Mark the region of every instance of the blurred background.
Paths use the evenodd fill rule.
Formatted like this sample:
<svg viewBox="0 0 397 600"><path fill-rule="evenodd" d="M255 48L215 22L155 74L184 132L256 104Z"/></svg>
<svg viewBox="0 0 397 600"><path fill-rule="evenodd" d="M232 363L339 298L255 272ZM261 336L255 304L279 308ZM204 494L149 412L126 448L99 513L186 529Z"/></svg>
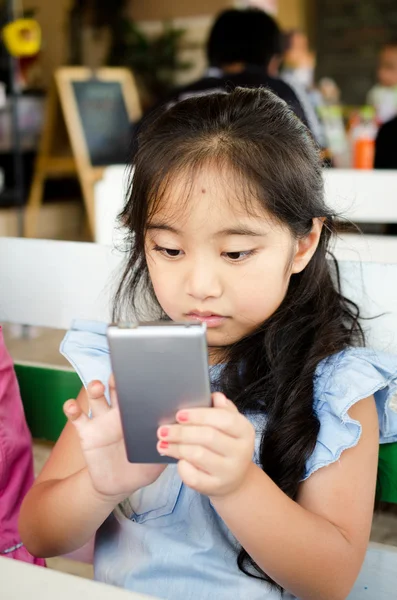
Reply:
<svg viewBox="0 0 397 600"><path fill-rule="evenodd" d="M397 3L393 0L248 0L233 3L227 0L177 0L165 3L158 0L3 0L0 4L0 14L3 31L0 61L0 235L17 235L23 232L23 215L21 211L29 197L41 133L46 122L45 102L57 69L66 66L84 66L94 70L106 66L126 68L134 74L142 114L171 96L174 90L213 75L219 77L226 64L212 64L208 44L213 26L220 14L227 9L254 7L272 16L278 24L281 37L279 47L274 50L276 62L267 60L262 65L263 73L286 82L298 99L310 128L322 150L325 167L345 169L396 168L397 162L396 151L390 141L397 124L381 135L383 144L378 153L376 145L380 128L397 116ZM43 203L37 225L24 233L33 237L96 239L94 232L85 226L81 201L81 180L77 177L59 177L44 180ZM27 54L17 50L12 54L7 26L22 19L39 26L40 38L38 47ZM263 32L258 28L252 31L251 42L258 45L272 43L265 25ZM236 67L244 70L252 66L237 58L232 60L232 70L226 68L222 75L234 74ZM235 48L246 42L246 32L236 30L234 34ZM19 34L27 40L35 33L24 30ZM222 34L215 42L222 45Z"/></svg>

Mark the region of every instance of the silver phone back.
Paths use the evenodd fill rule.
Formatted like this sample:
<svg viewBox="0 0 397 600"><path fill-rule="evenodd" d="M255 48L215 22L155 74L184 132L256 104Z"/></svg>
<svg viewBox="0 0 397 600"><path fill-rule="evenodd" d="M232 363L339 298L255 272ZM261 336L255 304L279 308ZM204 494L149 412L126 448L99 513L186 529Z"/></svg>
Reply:
<svg viewBox="0 0 397 600"><path fill-rule="evenodd" d="M211 402L206 335L206 326L199 324L164 322L157 322L118 326L109 326L107 335L109 343L111 360L115 381L128 459L135 463L167 463L176 462L168 457L161 457L157 450L157 430L160 425L174 423L176 412L181 408L210 406Z"/></svg>

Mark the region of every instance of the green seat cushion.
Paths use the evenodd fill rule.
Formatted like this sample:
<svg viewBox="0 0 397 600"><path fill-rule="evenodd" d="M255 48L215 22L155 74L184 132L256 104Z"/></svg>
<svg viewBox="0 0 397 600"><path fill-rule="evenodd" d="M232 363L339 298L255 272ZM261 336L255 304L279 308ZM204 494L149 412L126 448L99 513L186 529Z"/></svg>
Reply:
<svg viewBox="0 0 397 600"><path fill-rule="evenodd" d="M380 446L379 457L378 482L378 490L379 500L391 503L397 503L397 443L392 443L388 444L383 444Z"/></svg>
<svg viewBox="0 0 397 600"><path fill-rule="evenodd" d="M58 438L66 422L66 418L62 408L65 401L71 398L76 398L82 385L78 375L70 369L41 365L17 363L15 369L19 384L27 422L33 437L55 442Z"/></svg>

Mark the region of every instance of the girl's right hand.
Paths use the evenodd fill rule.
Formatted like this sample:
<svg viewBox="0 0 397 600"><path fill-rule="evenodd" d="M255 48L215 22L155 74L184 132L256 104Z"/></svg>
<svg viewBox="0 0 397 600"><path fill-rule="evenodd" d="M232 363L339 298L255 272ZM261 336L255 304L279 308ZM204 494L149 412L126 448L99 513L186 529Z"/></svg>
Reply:
<svg viewBox="0 0 397 600"><path fill-rule="evenodd" d="M109 380L109 385L111 405L109 405L104 394L106 387L99 381L92 381L87 388L88 401L92 419L83 411L75 400L69 400L64 405L64 411L69 421L73 424L77 431L89 474L96 492L107 499L114 498L117 503L123 500L137 490L154 482L164 470L167 465L161 464L134 464L129 462L127 458L117 398L113 375Z"/></svg>

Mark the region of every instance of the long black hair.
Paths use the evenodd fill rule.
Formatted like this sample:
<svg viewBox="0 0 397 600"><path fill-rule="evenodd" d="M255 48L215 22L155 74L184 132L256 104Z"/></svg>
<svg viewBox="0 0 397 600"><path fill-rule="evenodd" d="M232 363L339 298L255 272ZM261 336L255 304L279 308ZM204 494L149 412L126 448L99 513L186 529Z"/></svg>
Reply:
<svg viewBox="0 0 397 600"><path fill-rule="evenodd" d="M251 90L238 88L229 94L217 94L186 100L161 113L142 131L134 164L135 170L127 204L119 217L129 233L129 259L115 299L114 319L126 318L122 311L127 307L137 311L143 287L148 291L159 318L164 315L155 298L148 273L144 249L145 232L148 220L174 175L181 172L194 175L195 169L211 161L230 168L244 183L247 189L254 190L256 199L278 222L287 226L295 240L309 235L315 218L323 218L324 224L316 252L306 268L300 273L292 275L285 298L276 312L252 333L226 349L226 365L221 374L221 387L242 412L252 410L266 413L266 426L262 436L260 459L262 468L290 498L296 499L300 483L304 476L306 461L314 450L319 430L319 422L313 407L313 382L317 365L323 359L351 345L363 344L364 340L358 320L358 308L341 295L337 263L327 259L328 245L334 229L334 216L325 204L321 164L318 152L308 131L282 100L266 89ZM269 579L242 548L238 558L238 566L248 575Z"/></svg>

